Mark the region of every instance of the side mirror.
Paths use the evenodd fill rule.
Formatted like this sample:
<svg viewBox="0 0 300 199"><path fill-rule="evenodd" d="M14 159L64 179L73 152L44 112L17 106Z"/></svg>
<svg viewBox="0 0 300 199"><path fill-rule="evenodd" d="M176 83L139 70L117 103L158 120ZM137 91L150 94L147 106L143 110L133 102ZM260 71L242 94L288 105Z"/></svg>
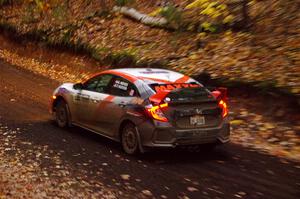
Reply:
<svg viewBox="0 0 300 199"><path fill-rule="evenodd" d="M81 83L77 83L73 85L73 89L78 90L84 89L83 88L83 84Z"/></svg>

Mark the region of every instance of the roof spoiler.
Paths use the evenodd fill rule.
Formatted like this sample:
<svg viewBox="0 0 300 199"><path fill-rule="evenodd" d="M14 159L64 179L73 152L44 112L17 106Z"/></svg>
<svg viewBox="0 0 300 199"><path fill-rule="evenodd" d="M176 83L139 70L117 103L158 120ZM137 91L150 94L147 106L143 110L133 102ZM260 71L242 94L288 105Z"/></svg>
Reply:
<svg viewBox="0 0 300 199"><path fill-rule="evenodd" d="M227 101L227 88L223 87L217 87L219 88L215 88L212 92L211 90L211 94L218 100L222 100L221 99L225 101Z"/></svg>
<svg viewBox="0 0 300 199"><path fill-rule="evenodd" d="M162 103L169 94L181 92L182 90L189 89L205 89L207 92L203 92L207 94L204 94L203 97L208 99L203 99L205 100L210 100L208 101L215 100L220 101L221 99L225 101L227 101L227 88L219 87L221 88L215 88L214 91L209 92L203 87L198 87L200 88L183 88L172 90L162 90L151 96L149 99L153 104L158 105ZM182 94L184 95L183 92ZM181 95L180 93L179 95Z"/></svg>
<svg viewBox="0 0 300 199"><path fill-rule="evenodd" d="M149 99L152 103L156 104L160 104L166 97L171 91L169 90L165 90L158 92L150 97Z"/></svg>

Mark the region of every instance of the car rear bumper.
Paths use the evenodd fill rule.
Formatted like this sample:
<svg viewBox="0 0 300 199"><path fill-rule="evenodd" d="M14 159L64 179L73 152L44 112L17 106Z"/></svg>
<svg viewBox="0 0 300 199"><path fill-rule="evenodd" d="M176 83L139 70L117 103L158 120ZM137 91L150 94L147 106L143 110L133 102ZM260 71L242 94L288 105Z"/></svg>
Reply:
<svg viewBox="0 0 300 199"><path fill-rule="evenodd" d="M145 130L147 129L140 130L142 145L149 147L174 147L182 145L193 145L213 143L218 143L222 144L230 141L230 126L229 122L224 122L217 127L208 128L186 129L176 129L172 127L155 127L152 129ZM150 136L144 134L148 134L153 134Z"/></svg>

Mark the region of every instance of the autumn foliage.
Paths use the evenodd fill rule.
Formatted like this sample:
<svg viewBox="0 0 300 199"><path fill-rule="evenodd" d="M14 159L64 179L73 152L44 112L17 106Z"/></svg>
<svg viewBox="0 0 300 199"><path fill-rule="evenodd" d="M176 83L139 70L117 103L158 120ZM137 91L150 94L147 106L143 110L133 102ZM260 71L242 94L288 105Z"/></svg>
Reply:
<svg viewBox="0 0 300 199"><path fill-rule="evenodd" d="M152 1L145 0L125 1L96 0L80 1L54 0L28 0L24 1L12 0L2 0L0 11L0 25L9 29L13 29L21 35L31 35L51 46L61 46L86 52L102 64L118 66L139 66L168 67L185 73L189 75L196 75L204 72L208 73L214 78L219 78L231 82L246 82L263 88L270 87L275 87L296 95L300 94L300 58L298 49L299 43L299 28L298 5L296 1L274 0L257 1L251 0L186 0ZM113 6L126 6L153 17L164 17L168 22L166 27L155 27L148 24L143 24L117 12L113 12Z"/></svg>

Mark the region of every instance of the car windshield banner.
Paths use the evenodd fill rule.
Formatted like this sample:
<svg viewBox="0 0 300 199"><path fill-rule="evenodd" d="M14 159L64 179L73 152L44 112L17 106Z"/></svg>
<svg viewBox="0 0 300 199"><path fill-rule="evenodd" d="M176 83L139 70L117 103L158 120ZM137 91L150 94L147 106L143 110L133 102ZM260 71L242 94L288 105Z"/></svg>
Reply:
<svg viewBox="0 0 300 199"><path fill-rule="evenodd" d="M153 89L157 92L162 91L167 91L165 90L171 91L175 89L184 88L197 88L202 86L196 83L173 83L171 84L152 84L150 85L152 89Z"/></svg>

